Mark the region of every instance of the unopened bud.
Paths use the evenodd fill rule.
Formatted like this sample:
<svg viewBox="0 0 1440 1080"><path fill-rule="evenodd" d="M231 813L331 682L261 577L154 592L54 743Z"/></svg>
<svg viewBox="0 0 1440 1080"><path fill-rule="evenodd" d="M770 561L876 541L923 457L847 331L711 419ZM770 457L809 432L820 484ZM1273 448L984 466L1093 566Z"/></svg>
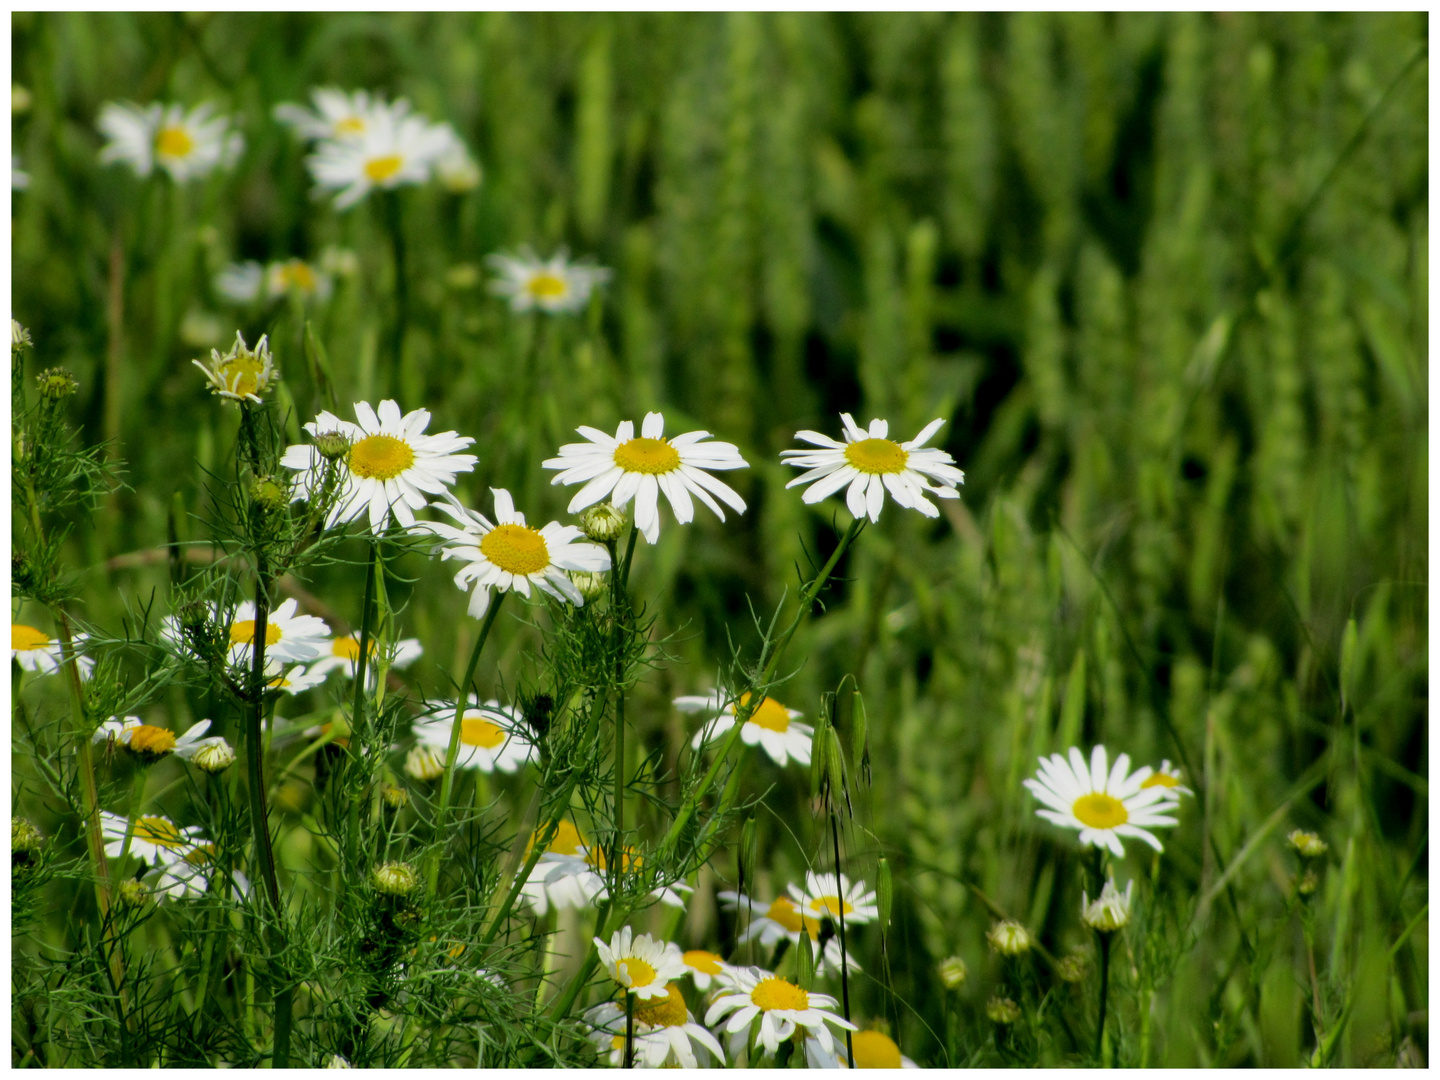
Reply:
<svg viewBox="0 0 1440 1080"><path fill-rule="evenodd" d="M31 346L32 340L28 330L12 318L12 356Z"/></svg>
<svg viewBox="0 0 1440 1080"><path fill-rule="evenodd" d="M881 857L878 861L877 893L879 926L882 932L889 926L893 905L894 888L892 874L887 858Z"/></svg>
<svg viewBox="0 0 1440 1080"><path fill-rule="evenodd" d="M36 377L41 398L52 401L59 401L69 397L77 392L78 384L72 374L63 367L49 368Z"/></svg>
<svg viewBox="0 0 1440 1080"><path fill-rule="evenodd" d="M605 543L617 540L628 523L628 518L624 512L607 502L592 505L580 514L580 523L582 530L588 538L594 541Z"/></svg>
<svg viewBox="0 0 1440 1080"><path fill-rule="evenodd" d="M1068 983L1078 983L1084 979L1087 966L1087 960L1082 954L1072 953L1060 959L1056 966L1056 975L1062 981Z"/></svg>
<svg viewBox="0 0 1440 1080"><path fill-rule="evenodd" d="M1034 941L1027 929L1016 921L1007 919L996 923L987 934L987 939L994 950L1004 956L1017 957L1029 953Z"/></svg>
<svg viewBox="0 0 1440 1080"><path fill-rule="evenodd" d="M1316 833L1294 829L1288 836L1288 842L1303 859L1317 859L1323 856L1328 850L1328 845Z"/></svg>
<svg viewBox="0 0 1440 1080"><path fill-rule="evenodd" d="M608 591L608 574L585 571L569 571L569 577L585 601L590 602L602 597Z"/></svg>
<svg viewBox="0 0 1440 1080"><path fill-rule="evenodd" d="M353 1067L347 1059L338 1054L332 1054L325 1061L324 1068L331 1069L349 1069Z"/></svg>
<svg viewBox="0 0 1440 1080"><path fill-rule="evenodd" d="M1081 919L1085 925L1101 933L1112 933L1126 926L1130 919L1134 881L1129 882L1123 894L1117 889L1113 879L1108 879L1098 899L1092 902L1088 900L1088 894L1082 893Z"/></svg>
<svg viewBox="0 0 1440 1080"><path fill-rule="evenodd" d="M12 817L12 863L27 862L40 850L44 842L44 837L35 825L24 817Z"/></svg>
<svg viewBox="0 0 1440 1080"><path fill-rule="evenodd" d="M419 781L429 781L439 778L445 771L444 759L432 748L424 745L414 747L407 755L404 766L406 774Z"/></svg>
<svg viewBox="0 0 1440 1080"><path fill-rule="evenodd" d="M418 876L412 867L402 862L389 862L375 868L371 876L372 885L376 892L390 896L405 896L413 892L419 884Z"/></svg>
<svg viewBox="0 0 1440 1080"><path fill-rule="evenodd" d="M1012 1025L1020 1019L1021 1013L1019 1006L1012 999L1001 997L995 997L988 1000L986 1004L986 1013L990 1020L999 1025Z"/></svg>
<svg viewBox="0 0 1440 1080"><path fill-rule="evenodd" d="M191 757L192 764L209 774L219 774L235 762L236 754L232 746L222 737L213 742L209 742L197 750Z"/></svg>
<svg viewBox="0 0 1440 1080"><path fill-rule="evenodd" d="M1319 884L1318 877L1313 868L1307 868L1298 880L1296 886L1298 894L1302 897L1307 898L1311 896L1317 891Z"/></svg>
<svg viewBox="0 0 1440 1080"><path fill-rule="evenodd" d="M394 810L402 809L410 803L410 795L406 790L394 784L386 782L381 784L380 795L383 801Z"/></svg>
<svg viewBox="0 0 1440 1080"><path fill-rule="evenodd" d="M320 455L327 461L336 461L345 456L351 447L351 441L346 435L340 432L326 432L315 436L314 444Z"/></svg>
<svg viewBox="0 0 1440 1080"><path fill-rule="evenodd" d="M941 981L946 988L953 990L960 988L968 978L968 968L963 959L958 956L953 956L941 962L938 971Z"/></svg>
<svg viewBox="0 0 1440 1080"><path fill-rule="evenodd" d="M121 903L128 907L137 909L143 907L151 901L152 897L151 892L139 881L130 879L121 883L118 890L118 896Z"/></svg>
<svg viewBox="0 0 1440 1080"><path fill-rule="evenodd" d="M268 512L275 512L283 509L289 501L289 495L283 486L271 477L260 477L255 480L251 487L251 500L261 509Z"/></svg>

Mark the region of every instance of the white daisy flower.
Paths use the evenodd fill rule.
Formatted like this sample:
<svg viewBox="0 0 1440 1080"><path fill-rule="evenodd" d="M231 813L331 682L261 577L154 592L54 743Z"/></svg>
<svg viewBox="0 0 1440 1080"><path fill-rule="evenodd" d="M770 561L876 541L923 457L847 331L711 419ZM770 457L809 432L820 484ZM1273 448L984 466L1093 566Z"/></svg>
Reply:
<svg viewBox="0 0 1440 1080"><path fill-rule="evenodd" d="M1164 759L1160 767L1141 784L1142 790L1157 787L1168 789L1176 796L1180 794L1193 795L1193 791L1183 784L1184 777L1178 768L1172 765L1169 759Z"/></svg>
<svg viewBox="0 0 1440 1080"><path fill-rule="evenodd" d="M548 884L567 879L575 895L585 895L586 903L603 901L609 898L608 885L608 859L606 850L602 846L583 844L572 854L548 851L542 856L540 866L548 866L545 879ZM693 892L693 887L678 881L668 885L660 886L650 892L650 898L673 907L683 907L685 903L683 895ZM633 847L626 846L622 857L624 873L634 873L643 865L644 859Z"/></svg>
<svg viewBox="0 0 1440 1080"><path fill-rule="evenodd" d="M797 1027L807 1028L827 1051L832 1049L833 1041L826 1023L841 1029L855 1030L854 1026L828 1010L837 1006L834 998L824 994L806 991L792 983L758 967L730 967L721 975L722 989L706 1014L705 1023L713 1026L718 1019L733 1012L725 1030L733 1034L752 1028L767 1052L773 1055L781 1043L793 1035Z"/></svg>
<svg viewBox="0 0 1440 1080"><path fill-rule="evenodd" d="M723 971L727 965L720 955L704 950L690 950L682 953L682 959L697 989L702 992L708 991L712 983Z"/></svg>
<svg viewBox="0 0 1440 1080"><path fill-rule="evenodd" d="M326 521L327 528L362 517L368 511L369 528L379 536L390 514L407 530L415 525L414 511L428 505L425 493L442 494L455 482L456 473L472 471L476 457L454 453L475 441L452 432L430 435L423 434L432 416L426 409L416 410L402 416L396 401L382 400L377 411L364 401L353 405L359 423L350 423L324 411L304 427L313 436L337 434L349 439L351 445L339 463L344 485ZM324 460L315 446L295 445L286 449L280 465L300 473L295 482L296 500L307 498L322 479Z"/></svg>
<svg viewBox="0 0 1440 1080"><path fill-rule="evenodd" d="M483 707L475 705L473 697L460 722L461 730L456 767L460 769L476 768L485 773L513 773L535 757L535 747L525 733L526 726L517 708L501 706L497 700L487 701ZM456 708L454 702L437 705L431 716L414 724L414 732L419 743L436 751L443 762L449 746Z"/></svg>
<svg viewBox="0 0 1440 1080"><path fill-rule="evenodd" d="M286 600L267 615L265 657L279 662L309 660L321 655L328 645L329 625L317 617L297 614L298 602L292 598ZM248 668L256 631L255 606L252 601L244 601L236 608L229 627L230 659L233 664Z"/></svg>
<svg viewBox="0 0 1440 1080"><path fill-rule="evenodd" d="M509 297L512 310L518 312L536 309L553 314L577 311L585 307L594 288L611 278L611 270L584 262L570 263L566 249L562 248L549 260L542 260L526 245L514 255L499 253L488 256L487 261L502 276L490 285L491 291L499 295Z"/></svg>
<svg viewBox="0 0 1440 1080"><path fill-rule="evenodd" d="M371 111L365 129L351 138L321 140L305 161L317 186L317 193L336 192L335 209L343 210L355 205L373 189L393 190L403 185L427 183L437 160L451 150L452 133L445 127L433 124L418 115L397 116L387 111Z"/></svg>
<svg viewBox="0 0 1440 1080"><path fill-rule="evenodd" d="M1071 747L1068 762L1060 754L1041 759L1038 777L1024 780L1024 784L1048 809L1037 810L1038 815L1055 824L1080 831L1079 840L1082 845L1105 846L1119 858L1125 854L1119 837L1134 837L1161 851L1161 843L1146 827L1173 826L1178 822L1167 813L1175 808L1177 796L1166 786L1144 787L1144 783L1153 773L1149 765L1128 776L1129 756L1122 753L1111 770L1104 745L1096 745L1088 767L1078 748Z"/></svg>
<svg viewBox="0 0 1440 1080"><path fill-rule="evenodd" d="M50 673L59 670L63 662L63 649L61 643L33 626L12 623L12 660L20 665L22 669L33 672ZM77 664L81 678L88 678L94 666L94 661L87 657L76 655ZM82 643L87 640L87 635L78 633L73 635L72 642L77 654Z"/></svg>
<svg viewBox="0 0 1440 1080"><path fill-rule="evenodd" d="M253 350L247 346L241 333L237 331L234 344L228 353L222 354L216 349L211 350L212 356L208 363L193 359L191 363L205 374L213 393L230 400L260 403L263 395L279 376L274 367L268 347L268 335L262 335Z"/></svg>
<svg viewBox="0 0 1440 1080"><path fill-rule="evenodd" d="M307 676L318 676L321 680L333 670L343 670L347 678L355 678L361 646L354 635L334 637L330 642L328 653L310 665L307 671ZM409 638L395 642L389 663L391 668L404 669L408 667L424 653L419 639ZM370 641L370 657L367 663L367 673L373 673L375 660L375 641Z"/></svg>
<svg viewBox="0 0 1440 1080"><path fill-rule="evenodd" d="M593 939L601 961L615 982L637 997L637 1002L656 998L668 999L670 982L686 973L680 950L674 943L655 940L648 934L635 935L628 925L614 933L608 944L598 937Z"/></svg>
<svg viewBox="0 0 1440 1080"><path fill-rule="evenodd" d="M610 570L610 554L602 547L584 540L582 529L553 522L538 530L527 525L523 514L516 511L508 490L491 488L497 517L494 523L451 498L437 506L461 523L461 528L438 522L425 522L419 527L444 539L442 559L462 559L466 563L454 578L461 591L473 587L468 610L473 617L480 618L488 611L492 589L502 593L514 590L529 599L532 586L564 602L583 607L584 598L565 571L578 570L594 572Z"/></svg>
<svg viewBox="0 0 1440 1080"><path fill-rule="evenodd" d="M848 485L847 505L854 518L868 517L877 523L887 490L899 505L915 509L928 517L939 517L939 509L924 496L928 493L941 498L960 498L955 486L964 482L964 473L954 466L954 459L945 451L923 447L944 423L943 418L932 421L912 441L899 443L888 438L888 421L873 418L867 431L858 427L849 413L841 413L846 439L841 443L815 431L801 430L795 438L820 448L781 451L784 463L809 470L788 483L787 488L810 483L802 498L806 504L816 503Z"/></svg>
<svg viewBox="0 0 1440 1080"><path fill-rule="evenodd" d="M426 746L415 746L408 752L403 767L405 772L415 780L423 782L435 780L443 776L445 769L445 754L436 752L433 748Z"/></svg>
<svg viewBox="0 0 1440 1080"><path fill-rule="evenodd" d="M855 1067L861 1069L918 1069L918 1064L901 1053L897 1044L886 1035L878 1031L855 1031L851 1038ZM846 1069L849 1056L844 1039L836 1038L830 1051L826 1051L816 1038L806 1037L807 1064L813 1069Z"/></svg>
<svg viewBox="0 0 1440 1080"><path fill-rule="evenodd" d="M110 140L100 153L101 163L124 162L141 178L149 176L156 167L164 169L174 181L182 183L203 176L218 167L228 167L234 164L243 149L243 137L231 128L229 117L211 117L211 105L202 103L188 112L179 104L141 106L130 103L108 103L102 109L96 126Z"/></svg>
<svg viewBox="0 0 1440 1080"><path fill-rule="evenodd" d="M305 141L332 140L340 141L357 140L372 126L376 115L385 114L394 122L404 118L410 111L410 104L403 98L388 104L382 95L371 96L368 91L360 90L349 93L333 88L315 88L310 92L314 110L292 103L283 103L274 107L273 114L278 121L290 127Z"/></svg>
<svg viewBox="0 0 1440 1080"><path fill-rule="evenodd" d="M311 300L324 301L330 295L332 284L329 275L302 259L291 258L272 262L265 269L265 295L271 299L278 299L293 294L306 301Z"/></svg>
<svg viewBox="0 0 1440 1080"><path fill-rule="evenodd" d="M1133 898L1133 880L1127 883L1126 890L1122 893L1117 889L1113 878L1108 878L1098 898L1092 902L1088 900L1088 892L1082 892L1081 919L1086 926L1101 932L1114 932L1126 926L1130 920Z"/></svg>
<svg viewBox="0 0 1440 1080"><path fill-rule="evenodd" d="M130 844L130 853L154 866L167 866L184 858L185 853L201 840L197 828L181 828L161 815L143 815L136 818ZM124 846L124 839L131 822L127 817L100 810L101 823L107 857L118 858Z"/></svg>
<svg viewBox="0 0 1440 1080"><path fill-rule="evenodd" d="M322 684L325 679L325 673L314 671L315 664L308 668L302 665L286 668L280 664L273 664L267 659L267 676L270 676L268 688L281 690L291 695L297 695Z"/></svg>
<svg viewBox="0 0 1440 1080"><path fill-rule="evenodd" d="M808 940L818 973L840 972L843 960L848 960L848 970L861 971L852 952L842 952L837 934L829 937L823 949L819 945L821 926L820 919L806 914L790 897L782 895L770 902L759 901L734 891L721 891L718 896L724 906L741 914L748 924L739 939L742 944L757 940L763 947L773 947L785 939L798 948L803 935Z"/></svg>
<svg viewBox="0 0 1440 1080"><path fill-rule="evenodd" d="M537 915L544 916L552 906L558 908L577 908L587 906L604 887L604 883L583 860L587 842L578 828L570 821L563 819L557 823L556 832L523 886L521 893ZM557 860L553 856L579 861L584 872L559 874L552 879L550 875ZM531 836L526 859L540 838L540 830ZM574 861L566 862L567 869L574 869Z"/></svg>
<svg viewBox="0 0 1440 1080"><path fill-rule="evenodd" d="M819 920L827 916L837 918L842 914L847 925L858 925L876 920L879 916L875 891L867 891L863 881L852 882L843 874L838 877L833 873L816 873L811 871L807 873L804 890L792 883L786 888L797 907L808 919Z"/></svg>
<svg viewBox="0 0 1440 1080"><path fill-rule="evenodd" d="M667 986L666 998L637 1002L633 1010L633 1059L635 1066L642 1068L680 1067L685 1068L711 1067L711 1057L723 1066L725 1059L723 1051L715 1037L698 1023L688 1009L678 985L672 982ZM606 1001L585 1012L585 1019L594 1027L590 1038L615 1068L623 1065L627 1020L624 1008L613 1001Z"/></svg>
<svg viewBox="0 0 1440 1080"><path fill-rule="evenodd" d="M123 718L113 717L101 724L92 735L92 744L111 743L123 746L135 753L155 759L172 753L188 761L206 747L223 744L225 740L220 736L203 737L212 725L209 719L200 720L178 737L168 729L146 724L137 716L128 716Z"/></svg>
<svg viewBox="0 0 1440 1080"><path fill-rule="evenodd" d="M214 873L213 861L216 851L214 843L201 843L183 852L182 857L162 866L150 885L157 902L200 899L210 889ZM238 894L244 896L249 894L249 880L238 870L233 870L232 880Z"/></svg>
<svg viewBox="0 0 1440 1080"><path fill-rule="evenodd" d="M585 484L568 505L568 512L573 514L607 497L619 509L635 498L635 524L650 544L658 541L660 522L657 497L663 492L681 524L690 522L694 515L692 493L725 521L725 514L711 496L715 496L742 514L747 507L743 499L725 484L710 475L710 471L748 468L734 444L707 441L711 434L700 430L667 439L663 437L664 421L661 413L647 413L637 439L632 421L620 422L614 439L597 429L583 426L577 429L589 442L561 445L558 457L542 462L544 468L562 470L551 484Z"/></svg>
<svg viewBox="0 0 1440 1080"><path fill-rule="evenodd" d="M258 262L252 260L227 265L215 276L214 283L215 290L220 296L234 304L243 305L253 303L263 296L265 285L265 268Z"/></svg>
<svg viewBox="0 0 1440 1080"><path fill-rule="evenodd" d="M763 699L746 721L741 733L741 742L751 746L759 745L776 764L784 766L792 759L802 765L810 765L813 728L806 724L796 722L802 713L788 708L772 698ZM682 712L719 714L716 718L702 727L693 738L691 745L697 749L731 729L737 715L737 705L734 701L727 704L725 696L717 691L706 695L682 696L674 699L674 705ZM747 706L751 697L748 692L741 695L739 707Z"/></svg>

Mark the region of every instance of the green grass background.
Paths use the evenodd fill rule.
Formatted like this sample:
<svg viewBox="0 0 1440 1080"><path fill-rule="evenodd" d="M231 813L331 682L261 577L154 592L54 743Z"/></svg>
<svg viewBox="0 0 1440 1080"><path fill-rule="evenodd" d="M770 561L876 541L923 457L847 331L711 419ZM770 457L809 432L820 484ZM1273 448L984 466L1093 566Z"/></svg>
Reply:
<svg viewBox="0 0 1440 1080"><path fill-rule="evenodd" d="M802 426L837 432L837 411L887 417L904 438L936 415L968 482L938 523L889 507L796 647L787 702L813 715L819 693L854 671L869 703L874 788L862 801L855 872L873 881L875 853L885 851L897 875L896 921L888 941L905 1052L931 1065L947 1062L947 1015L978 1015L997 973L982 936L991 919L974 890L1031 925L1056 952L1078 944L1079 855L1019 786L1039 754L1100 741L1145 763L1177 758L1172 723L1207 794L1187 802L1160 862L1132 854L1121 876L1145 875L1185 915L1231 865L1240 919L1221 897L1190 922L1191 943L1154 1002L1151 1063L1297 1065L1314 1049L1303 942L1284 909L1294 865L1281 840L1290 827L1317 829L1333 849L1315 903L1328 1015L1351 1009L1336 1064L1390 1064L1402 1036L1426 1044L1427 920L1391 949L1427 900L1427 20L1425 15L242 15L14 14L14 77L34 98L12 130L31 188L13 196L13 313L36 337L36 366L67 365L82 384L75 411L88 441L113 440L129 485L71 537L88 621L118 636L126 599L165 593L165 565L115 567L109 559L163 545L172 493L203 514L199 467L224 467L237 419L208 396L190 358L205 354L194 313L271 338L296 428L325 404L302 354L300 311L225 309L210 280L230 258L314 257L328 243L357 251L361 269L309 315L328 352L341 404L390 396L475 439L481 465L459 485L462 499L489 511L488 486L509 486L533 521L562 517L567 499L538 466L581 422L606 427L660 407L672 432L700 426L738 444L753 467L736 482L752 509L724 526L705 514L637 556L634 585L681 639L634 709L643 747L677 754L687 735L668 698L707 688L728 641L753 642L746 599L773 606L809 552L826 554L849 519L838 500L805 509L776 457ZM394 292L389 240L375 199L344 215L311 198L300 147L269 111L316 85L379 89L455 125L486 171L482 187L462 197L422 188L402 195L412 311L401 362L389 345ZM112 99L209 101L238 116L248 144L237 169L184 189L97 164L99 107ZM483 256L522 243L594 255L616 278L587 313L540 326L484 292ZM415 558L398 567L415 585L391 590L428 654L408 675L419 691L438 693L476 632L445 570ZM773 889L822 853L800 772L753 762L755 793L775 784L759 824ZM535 632L507 619L481 677L497 689L535 663ZM352 623L359 619L361 571L339 567L306 586ZM956 952L970 962L971 980L947 998L933 964ZM1132 993L1116 1003L1129 1058L1142 1020ZM688 925L698 944L716 925L703 888ZM862 1016L893 1011L868 979L856 991ZM199 706L178 693L165 706L180 727ZM861 939L866 972L883 971L876 937ZM1356 643L1341 665L1342 635L1353 618Z"/></svg>

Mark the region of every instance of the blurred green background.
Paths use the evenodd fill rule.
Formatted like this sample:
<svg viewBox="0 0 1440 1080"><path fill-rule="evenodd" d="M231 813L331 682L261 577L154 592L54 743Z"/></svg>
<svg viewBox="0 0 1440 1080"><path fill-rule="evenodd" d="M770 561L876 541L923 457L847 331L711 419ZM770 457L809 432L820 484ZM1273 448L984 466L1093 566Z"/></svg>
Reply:
<svg viewBox="0 0 1440 1080"><path fill-rule="evenodd" d="M532 521L562 518L567 497L538 466L582 422L604 427L661 407L670 433L701 426L738 445L753 467L735 482L752 509L722 525L706 514L637 557L634 585L679 640L636 708L642 743L674 757L688 737L668 698L709 687L729 635L753 642L746 597L773 606L809 553L824 557L849 519L839 500L805 509L776 456L801 426L837 433L839 410L887 418L904 439L934 416L968 482L938 523L889 507L846 564L827 611L800 636L787 702L813 715L819 693L855 671L869 703L874 779L856 835L861 877L882 849L897 871L897 923L888 942L898 1013L868 978L856 991L862 1015L891 1014L909 1056L943 1065L954 1014L976 1014L994 981L976 888L1059 950L1079 943L1077 853L1019 786L1038 754L1099 741L1144 763L1178 758L1165 724L1177 729L1207 796L1187 803L1161 862L1129 861L1185 919L1234 860L1239 915L1219 899L1187 926L1195 943L1158 989L1149 1063L1295 1065L1313 1049L1303 943L1285 912L1290 870L1280 839L1291 826L1317 829L1333 848L1316 906L1329 1016L1350 1007L1338 1064L1391 1064L1403 1037L1426 1045L1427 923L1390 948L1427 899L1427 17L1423 15L484 15L13 14L14 78L33 98L12 129L31 187L13 196L13 313L36 338L35 364L73 369L86 440L113 439L128 485L70 540L89 621L118 636L124 600L165 588L164 562L110 559L163 545L172 492L204 514L199 467L220 468L234 445L236 415L211 399L189 359L268 331L297 426L325 405L299 344L306 315L327 348L341 404L390 396L475 439L480 464L459 493L488 513L488 486L509 486ZM486 172L480 189L460 197L431 186L402 193L412 315L399 363L389 342L394 290L390 243L374 197L345 215L311 198L300 145L269 113L318 85L378 89L456 127ZM185 188L97 164L96 113L112 99L212 102L239 117L247 148L236 169ZM485 293L485 254L524 243L592 255L616 276L588 313L542 324ZM233 311L213 292L213 273L233 258L315 257L329 244L354 250L359 267L324 305ZM473 640L460 595L438 564L410 559L405 627L428 651L407 677L433 695ZM761 828L774 890L820 856L799 773L753 762L756 793L774 782ZM535 665L536 632L510 620L482 675L498 689ZM351 623L359 618L361 572L338 567L305 586ZM971 980L947 999L933 963L956 952L970 962ZM689 918L697 943L715 930L713 902L702 888ZM1116 1005L1124 1032L1143 1026L1133 993ZM866 972L882 972L878 937L861 939ZM1341 636L1352 618L1357 634L1342 671Z"/></svg>

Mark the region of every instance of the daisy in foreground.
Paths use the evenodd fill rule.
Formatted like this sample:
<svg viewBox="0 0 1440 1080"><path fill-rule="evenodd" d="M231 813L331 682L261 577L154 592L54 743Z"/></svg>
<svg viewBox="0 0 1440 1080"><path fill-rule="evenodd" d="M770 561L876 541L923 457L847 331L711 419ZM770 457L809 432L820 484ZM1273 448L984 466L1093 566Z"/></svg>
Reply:
<svg viewBox="0 0 1440 1080"><path fill-rule="evenodd" d="M323 411L304 427L315 438L338 435L350 443L337 460L343 476L342 490L326 520L327 529L367 515L370 530L380 536L391 513L401 526L408 529L416 525L413 511L429 505L425 493L444 494L455 481L456 473L472 471L477 458L455 452L472 444L474 440L453 432L425 435L432 414L422 408L402 416L394 400L383 400L376 411L366 402L355 403L356 424ZM297 445L287 448L279 464L300 473L295 483L295 500L306 499L322 483L324 458L316 445Z"/></svg>
<svg viewBox="0 0 1440 1080"><path fill-rule="evenodd" d="M524 515L516 511L509 491L493 488L496 522L464 507L452 498L437 505L461 524L460 528L437 522L424 522L419 527L444 539L442 559L461 559L466 565L456 574L455 583L463 591L473 587L468 609L472 617L481 618L488 611L492 589L503 594L513 589L529 599L532 586L564 602L583 607L584 599L566 571L608 572L612 564L607 550L585 540L581 529L552 522L539 530L527 525Z"/></svg>
<svg viewBox="0 0 1440 1080"><path fill-rule="evenodd" d="M485 773L512 773L534 758L535 748L524 733L523 721L518 710L501 706L497 700L487 701L483 707L475 705L473 701L463 714L456 769L478 768ZM414 732L420 744L434 749L443 761L448 749L456 708L454 702L438 705L432 717L414 723Z"/></svg>
<svg viewBox="0 0 1440 1080"><path fill-rule="evenodd" d="M1125 855L1120 837L1132 837L1143 841L1159 852L1163 845L1147 828L1178 824L1169 814L1177 805L1178 796L1167 786L1144 786L1153 771L1148 765L1127 776L1130 760L1123 752L1110 769L1104 745L1094 746L1088 767L1078 748L1070 748L1068 761L1059 754L1040 759L1039 776L1024 780L1024 784L1048 809L1037 810L1038 815L1059 826L1079 830L1080 844L1105 847L1118 857Z"/></svg>
<svg viewBox="0 0 1440 1080"><path fill-rule="evenodd" d="M501 276L490 284L491 292L509 297L512 311L521 312L537 309L552 314L571 312L584 308L596 286L608 280L612 272L608 269L584 263L570 263L566 249L561 248L550 260L542 260L528 247L522 247L516 255L500 253L490 255L487 260Z"/></svg>
<svg viewBox="0 0 1440 1080"><path fill-rule="evenodd" d="M12 660L20 665L23 670L42 673L50 673L59 670L64 658L62 644L34 626L12 623ZM90 658L76 656L81 677L88 677L95 663ZM71 640L76 648L88 637L83 634L75 634Z"/></svg>
<svg viewBox="0 0 1440 1080"><path fill-rule="evenodd" d="M649 934L633 935L632 929L626 926L615 932L609 944L597 937L593 939L601 961L615 982L637 998L637 1003L654 999L668 999L670 982L684 975L686 970L680 949L674 943L655 940Z"/></svg>
<svg viewBox="0 0 1440 1080"><path fill-rule="evenodd" d="M188 761L206 747L223 745L226 741L220 736L203 737L212 724L208 719L199 721L178 737L168 729L146 724L137 716L127 716L122 719L113 717L103 723L94 733L91 741L96 744L114 742L143 757L157 759L172 753Z"/></svg>
<svg viewBox="0 0 1440 1080"><path fill-rule="evenodd" d="M237 160L243 148L243 137L230 129L230 120L225 117L212 117L209 104L200 104L188 112L179 104L141 106L130 103L109 103L102 108L96 125L109 141L99 154L102 163L124 162L140 177L148 177L156 167L162 168L177 182L185 182L205 175L219 166L230 166Z"/></svg>
<svg viewBox="0 0 1440 1080"><path fill-rule="evenodd" d="M711 434L699 430L667 439L663 437L664 421L661 413L647 413L637 439L632 421L620 422L614 438L586 425L577 429L589 442L561 445L558 457L542 462L544 468L561 470L551 484L585 484L568 505L568 512L573 514L609 496L610 502L619 509L635 498L635 525L651 545L658 541L660 525L657 497L663 492L680 524L694 520L692 493L724 521L726 516L712 495L741 513L747 509L744 500L728 486L710 475L710 471L748 468L735 445L721 442L705 442Z"/></svg>
<svg viewBox="0 0 1440 1080"><path fill-rule="evenodd" d="M673 982L668 985L665 998L638 1004L633 1013L633 1058L636 1066L646 1068L673 1066L688 1068L708 1067L712 1056L723 1065L725 1060L723 1050L710 1032L697 1023L687 1007L679 987ZM591 1038L602 1053L607 1053L612 1067L623 1066L627 1020L624 1008L608 1000L587 1011L585 1019L594 1026Z"/></svg>
<svg viewBox="0 0 1440 1080"><path fill-rule="evenodd" d="M212 392L228 400L261 403L263 394L280 375L274 368L268 345L268 335L262 335L253 349L248 347L241 333L237 331L234 344L228 353L222 355L218 349L211 349L211 360L207 363L196 359L191 362L204 373L211 386Z"/></svg>
<svg viewBox="0 0 1440 1080"><path fill-rule="evenodd" d="M833 997L804 990L792 983L758 967L728 968L721 976L722 987L706 1015L705 1024L713 1026L718 1019L733 1013L726 1027L728 1033L734 1034L749 1028L758 1018L758 1038L768 1053L774 1054L781 1043L793 1035L797 1027L803 1027L816 1038L823 1050L833 1053L834 1042L826 1024L842 1029L855 1030L854 1026L828 1010L838 1004Z"/></svg>
<svg viewBox="0 0 1440 1080"><path fill-rule="evenodd" d="M194 828L181 828L161 815L142 815L134 820L129 849L129 853L155 866L166 866L185 858L185 854L200 842L199 830ZM129 818L106 811L100 811L102 831L107 857L118 858L124 849L125 835L132 825Z"/></svg>
<svg viewBox="0 0 1440 1080"><path fill-rule="evenodd" d="M784 766L792 759L802 765L810 765L813 727L796 721L802 714L768 697L763 699L747 719L740 737L743 743L750 746L760 745L776 764ZM736 702L726 703L725 696L717 691L706 695L684 696L674 699L674 704L681 712L719 714L695 735L692 744L697 749L731 729L738 715ZM747 706L751 696L748 692L740 696L739 707Z"/></svg>
<svg viewBox="0 0 1440 1080"><path fill-rule="evenodd" d="M806 504L816 503L847 486L847 506L856 519L868 516L873 523L878 521L887 491L900 506L914 508L927 517L939 517L939 509L924 496L928 494L947 499L960 498L956 488L965 478L948 452L923 446L944 424L943 418L932 421L913 440L897 443L888 437L888 421L873 418L867 431L857 426L849 413L841 413L846 441L840 443L816 431L799 431L795 437L820 449L790 449L780 453L784 463L809 470L787 484L787 488L810 483L802 498Z"/></svg>

